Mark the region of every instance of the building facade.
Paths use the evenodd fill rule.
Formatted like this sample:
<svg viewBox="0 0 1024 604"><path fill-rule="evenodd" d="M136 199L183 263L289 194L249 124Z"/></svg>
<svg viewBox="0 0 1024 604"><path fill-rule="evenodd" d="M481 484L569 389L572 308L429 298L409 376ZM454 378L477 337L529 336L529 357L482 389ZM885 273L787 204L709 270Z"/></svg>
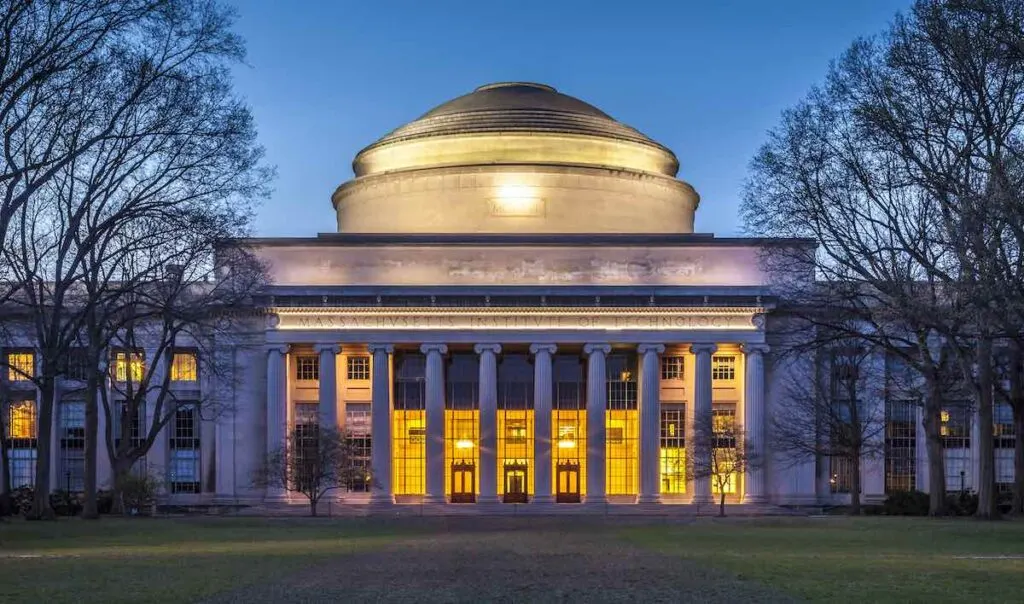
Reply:
<svg viewBox="0 0 1024 604"><path fill-rule="evenodd" d="M196 406L183 405L145 460L147 469L163 477L166 501L181 503L299 504L297 497L277 488L255 488L252 478L268 452L282 446L289 434L315 425L336 427L353 441L374 480L346 485L334 497L344 506L490 506L496 510L525 506L710 504L723 489L730 503L792 505L842 502L845 471L824 459L784 460L771 449L770 418L787 404L787 370L772 364L773 326L771 280L759 261L766 246L804 246L809 242L721 238L692 232L699 198L691 186L676 177L679 165L672 151L588 104L538 83L501 83L480 87L393 131L356 155L354 175L332 194L338 231L309 238L253 239L247 242L268 265L271 283L258 310L210 349L227 372L205 377L187 344L166 359L181 401L194 397ZM864 461L862 487L867 498L926 485L923 438L916 407L884 396L871 403L886 417L881 454ZM722 482L692 475L686 454L701 416L718 426L743 425L749 456L758 461ZM35 393L9 371L9 475L14 486L32 480ZM53 488L80 488L85 413L73 395L60 399L55 419ZM31 344L5 349L9 363L32 364ZM116 372L153 357L115 359ZM217 414L201 413L199 400L217 400ZM949 429L966 436L972 428L952 421ZM969 437L956 443L971 457ZM100 482L110 478L101 458Z"/></svg>

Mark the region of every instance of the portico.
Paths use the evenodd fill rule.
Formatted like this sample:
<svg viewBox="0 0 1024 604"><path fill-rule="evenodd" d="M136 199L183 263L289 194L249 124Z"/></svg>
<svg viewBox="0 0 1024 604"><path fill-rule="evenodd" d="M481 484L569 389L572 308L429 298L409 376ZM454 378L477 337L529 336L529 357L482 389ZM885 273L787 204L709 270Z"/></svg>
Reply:
<svg viewBox="0 0 1024 604"><path fill-rule="evenodd" d="M760 358L763 350L762 307L650 308L275 308L268 335L268 407L268 442L282 434L289 422L288 384L293 378L286 370L303 351L314 351L320 368L317 387L321 421L336 421L338 382L336 356L349 348L370 353L371 465L374 481L369 503L462 503L479 505L577 503L594 506L640 503L710 503L712 495L711 481L675 474L662 445L668 425L688 431L701 416L710 421L713 404L729 407L733 416L763 423L764 381ZM761 501L763 480L751 474L736 477L733 501ZM732 374L713 375L712 358L731 367ZM662 485L681 480L685 483L664 494ZM662 366L667 350L673 367Z"/></svg>

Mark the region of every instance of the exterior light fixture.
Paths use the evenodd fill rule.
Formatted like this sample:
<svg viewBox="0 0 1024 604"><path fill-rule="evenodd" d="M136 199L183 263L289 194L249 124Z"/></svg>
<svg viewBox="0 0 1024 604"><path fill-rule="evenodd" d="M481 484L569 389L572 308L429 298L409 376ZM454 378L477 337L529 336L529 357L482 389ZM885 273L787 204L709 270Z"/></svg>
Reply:
<svg viewBox="0 0 1024 604"><path fill-rule="evenodd" d="M569 439L562 439L558 441L558 448L563 449L571 449L576 447L576 441Z"/></svg>
<svg viewBox="0 0 1024 604"><path fill-rule="evenodd" d="M506 184L498 187L496 195L491 201L491 213L496 216L523 217L533 217L542 215L544 207L543 200L537 194L533 187L515 184Z"/></svg>
<svg viewBox="0 0 1024 604"><path fill-rule="evenodd" d="M473 449L474 445L473 441L468 439L461 439L455 442L455 449Z"/></svg>

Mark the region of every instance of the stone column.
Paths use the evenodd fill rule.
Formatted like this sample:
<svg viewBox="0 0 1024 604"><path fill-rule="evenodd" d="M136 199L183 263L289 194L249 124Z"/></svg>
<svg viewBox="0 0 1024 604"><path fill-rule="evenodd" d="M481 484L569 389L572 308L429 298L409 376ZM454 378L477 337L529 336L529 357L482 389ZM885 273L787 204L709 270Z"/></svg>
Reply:
<svg viewBox="0 0 1024 604"><path fill-rule="evenodd" d="M267 453L284 448L286 442L287 426L288 383L286 356L288 351L288 345L272 345L267 347ZM281 486L272 486L267 488L265 499L272 502L282 502L287 501L287 491Z"/></svg>
<svg viewBox="0 0 1024 604"><path fill-rule="evenodd" d="M712 400L713 396L712 375L712 356L717 350L717 345L704 343L691 345L691 353L695 355L694 404L694 433L696 442L687 444L687 454L693 458L695 467L706 474L710 458L710 451L700 451L701 445L710 446L710 442L701 443L710 437L712 425ZM694 479L694 487L693 504L710 504L714 502L711 490L711 478L707 476L699 476Z"/></svg>
<svg viewBox="0 0 1024 604"><path fill-rule="evenodd" d="M583 351L588 357L587 390L587 484L586 503L600 505L607 502L606 493L606 420L607 396L606 356L611 350L610 344L586 344Z"/></svg>
<svg viewBox="0 0 1024 604"><path fill-rule="evenodd" d="M641 440L640 463L640 488L639 503L660 503L660 369L659 356L666 350L663 344L642 344L636 349L641 356L640 389L640 436Z"/></svg>
<svg viewBox="0 0 1024 604"><path fill-rule="evenodd" d="M392 406L390 390L389 356L395 351L391 344L371 344L367 347L372 356L371 385L371 474L373 487L370 500L371 504L384 505L394 503L392 484L392 455L391 451L392 437Z"/></svg>
<svg viewBox="0 0 1024 604"><path fill-rule="evenodd" d="M534 493L533 504L547 504L555 502L552 492L552 447L554 442L552 436L552 398L553 392L552 357L558 348L553 344L532 344L529 352L535 355L534 372L534 464Z"/></svg>
<svg viewBox="0 0 1024 604"><path fill-rule="evenodd" d="M426 467L426 492L423 503L445 503L445 425L445 379L443 361L443 355L447 354L447 345L434 343L421 345L421 352L426 355L425 397L426 415L426 443L425 447Z"/></svg>
<svg viewBox="0 0 1024 604"><path fill-rule="evenodd" d="M336 344L319 344L314 347L319 356L319 426L339 430L337 402L337 356L340 351L340 346Z"/></svg>
<svg viewBox="0 0 1024 604"><path fill-rule="evenodd" d="M746 434L747 460L744 483L743 503L757 504L766 502L763 465L766 459L765 440L765 390L764 355L770 348L764 344L744 344L745 362L744 429Z"/></svg>
<svg viewBox="0 0 1024 604"><path fill-rule="evenodd" d="M479 356L479 431L480 495L478 502L482 504L498 503L497 490L497 378L496 355L500 353L502 347L497 344L477 344L473 349Z"/></svg>

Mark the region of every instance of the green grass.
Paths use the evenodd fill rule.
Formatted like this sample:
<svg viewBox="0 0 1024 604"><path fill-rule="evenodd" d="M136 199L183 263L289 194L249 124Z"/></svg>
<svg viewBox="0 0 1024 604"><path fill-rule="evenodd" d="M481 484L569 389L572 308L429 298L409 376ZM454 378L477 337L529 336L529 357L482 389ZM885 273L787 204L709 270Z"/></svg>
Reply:
<svg viewBox="0 0 1024 604"><path fill-rule="evenodd" d="M707 590L709 581L763 586L766 601L784 595L812 601L847 602L1020 602L1024 597L1024 522L983 523L970 520L804 518L703 520L688 522L608 518L481 518L327 519L196 518L182 519L115 519L0 523L0 602L104 602L184 602L207 598L230 600L244 594L246 601L277 601L290 581L300 589L312 578L329 581L308 593L343 594L353 582L362 586L367 599L394 597L396 593L422 593L421 601L442 597L438 585L456 585L470 576L492 595L507 593L519 599L548 592L567 573L582 591L563 593L618 594L634 585L609 557L630 555L636 568L647 568L647 578L664 582L665 593ZM402 555L403 583L396 586L390 566L396 551ZM361 559L374 575L358 575L355 562ZM534 577L533 592L523 592L522 578ZM467 582L464 589L482 589Z"/></svg>
<svg viewBox="0 0 1024 604"><path fill-rule="evenodd" d="M1018 602L1024 600L1024 522L985 523L967 519L945 520L894 518L824 518L818 519L741 521L623 529L622 536L636 544L733 573L736 577L756 581L795 596L816 601L880 602L951 601ZM1017 559L1000 559L996 557L1016 555Z"/></svg>
<svg viewBox="0 0 1024 604"><path fill-rule="evenodd" d="M0 602L143 602L191 601L237 587L279 579L289 573L331 557L376 548L394 537L386 528L359 523L333 524L308 520L228 519L128 519L110 518L95 522L64 520L56 522L14 522L0 525Z"/></svg>

